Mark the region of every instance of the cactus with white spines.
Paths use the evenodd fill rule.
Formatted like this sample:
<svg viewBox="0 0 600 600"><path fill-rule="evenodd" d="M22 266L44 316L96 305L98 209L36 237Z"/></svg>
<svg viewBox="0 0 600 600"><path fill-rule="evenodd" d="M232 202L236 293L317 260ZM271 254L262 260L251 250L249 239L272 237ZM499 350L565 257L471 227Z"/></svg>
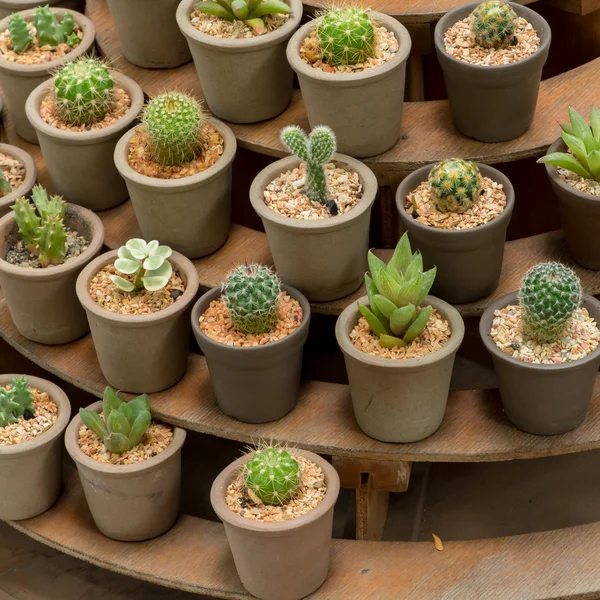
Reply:
<svg viewBox="0 0 600 600"><path fill-rule="evenodd" d="M291 500L301 483L300 467L296 459L286 449L270 447L255 451L251 460L246 463L243 473L245 483L251 497L267 505L281 505Z"/></svg>
<svg viewBox="0 0 600 600"><path fill-rule="evenodd" d="M505 48L513 43L518 19L518 16L512 7L505 2L495 1L481 2L469 16L471 33L473 39L477 45L486 48Z"/></svg>

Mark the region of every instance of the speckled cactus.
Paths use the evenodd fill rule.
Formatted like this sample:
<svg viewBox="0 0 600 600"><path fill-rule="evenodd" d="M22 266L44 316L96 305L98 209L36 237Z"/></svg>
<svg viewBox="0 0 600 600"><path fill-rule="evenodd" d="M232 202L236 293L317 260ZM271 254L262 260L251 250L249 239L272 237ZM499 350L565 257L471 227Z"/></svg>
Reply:
<svg viewBox="0 0 600 600"><path fill-rule="evenodd" d="M41 46L47 45L53 47L65 43L72 47L79 43L79 37L74 33L75 21L73 14L69 12L64 13L61 23L58 24L57 13L53 11L47 5L36 8L33 18L33 22L36 29L38 41Z"/></svg>
<svg viewBox="0 0 600 600"><path fill-rule="evenodd" d="M557 341L573 315L574 311L579 307L582 293L580 280L573 270L559 263L553 262L539 264L530 269L523 279L519 293L519 300L521 308L525 336L540 343L547 343Z"/></svg>
<svg viewBox="0 0 600 600"><path fill-rule="evenodd" d="M33 417L33 406L34 398L30 389L28 379L24 376L19 378L12 378L11 383L8 389L0 385L0 427L4 427L15 422L21 417L29 418Z"/></svg>
<svg viewBox="0 0 600 600"><path fill-rule="evenodd" d="M477 166L472 162L454 158L445 160L433 167L428 175L428 183L434 195L433 199L438 209L443 212L451 212L462 213L469 209L479 197L481 186L481 175Z"/></svg>
<svg viewBox="0 0 600 600"><path fill-rule="evenodd" d="M18 13L14 13L9 17L8 26L8 30L13 49L17 54L21 54L29 48L33 42L33 36L24 17Z"/></svg>
<svg viewBox="0 0 600 600"><path fill-rule="evenodd" d="M483 3L476 7L470 16L470 22L471 34L475 43L484 48L504 48L509 46L513 42L518 19L518 16L511 6L505 2L493 1Z"/></svg>
<svg viewBox="0 0 600 600"><path fill-rule="evenodd" d="M251 497L265 504L272 505L282 505L291 499L301 483L301 477L299 464L286 449L269 447L255 452L251 460L247 462L244 468L244 475L245 483Z"/></svg>

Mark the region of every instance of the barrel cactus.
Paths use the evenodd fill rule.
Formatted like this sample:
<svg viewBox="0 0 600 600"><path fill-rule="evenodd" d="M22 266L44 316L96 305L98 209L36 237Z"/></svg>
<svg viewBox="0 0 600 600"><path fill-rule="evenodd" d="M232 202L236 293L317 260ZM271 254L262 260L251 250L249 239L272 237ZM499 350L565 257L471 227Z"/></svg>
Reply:
<svg viewBox="0 0 600 600"><path fill-rule="evenodd" d="M10 424L15 422L21 417L29 418L33 417L33 404L34 398L30 389L28 379L24 376L19 378L12 378L11 383L7 390L4 386L0 386L0 427L5 427Z"/></svg>
<svg viewBox="0 0 600 600"><path fill-rule="evenodd" d="M469 209L476 201L480 194L481 182L481 176L478 167L472 162L454 158L445 160L433 167L429 174L428 181L430 188L434 195L433 199L438 209L443 212L453 212L462 213Z"/></svg>
<svg viewBox="0 0 600 600"><path fill-rule="evenodd" d="M29 49L33 42L33 36L24 17L18 13L13 13L10 17L8 23L8 31L14 52L20 54Z"/></svg>
<svg viewBox="0 0 600 600"><path fill-rule="evenodd" d="M484 2L477 6L470 16L470 25L472 37L476 44L485 48L504 48L512 44L515 37L515 32L518 20L518 16L512 7L508 3L497 1Z"/></svg>
<svg viewBox="0 0 600 600"><path fill-rule="evenodd" d="M251 460L246 463L243 474L246 486L249 492L261 502L270 505L278 505L286 503L293 497L301 482L300 468L296 459L285 449L270 447L255 452Z"/></svg>

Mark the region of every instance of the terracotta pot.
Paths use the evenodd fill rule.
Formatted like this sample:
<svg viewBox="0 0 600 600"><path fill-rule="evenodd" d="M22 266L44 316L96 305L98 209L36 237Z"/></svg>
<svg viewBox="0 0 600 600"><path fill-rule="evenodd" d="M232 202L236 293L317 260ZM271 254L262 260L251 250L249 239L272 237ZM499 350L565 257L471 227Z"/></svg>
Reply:
<svg viewBox="0 0 600 600"><path fill-rule="evenodd" d="M140 67L147 68L172 68L185 64L192 59L186 39L181 33L177 24L175 16L179 0L108 0L108 6L113 19L122 53L128 61Z"/></svg>
<svg viewBox="0 0 600 600"><path fill-rule="evenodd" d="M102 255L90 263L81 273L77 280L76 289L79 300L86 312L102 373L111 386L122 391L134 393L151 393L160 391L172 386L183 377L187 367L190 338L189 324L191 305L195 298L199 285L198 275L193 263L177 252L173 252L169 261L185 282L185 291L174 304L158 312L141 315L119 315L101 307L92 300L89 293L90 280L105 266L114 262L118 255L116 250Z"/></svg>
<svg viewBox="0 0 600 600"><path fill-rule="evenodd" d="M284 285L282 289L301 303L303 314L303 322L291 335L272 343L254 347L237 347L225 345L215 341L203 332L199 326L199 318L207 309L211 302L221 296L221 287L215 287L201 297L192 310L192 328L199 346L206 358L219 408L226 414L246 423L265 423L282 418L296 406L298 399L302 361L302 351L308 334L310 319L310 305L304 296L296 290Z"/></svg>
<svg viewBox="0 0 600 600"><path fill-rule="evenodd" d="M36 132L29 122L25 110L25 105L28 97L35 88L47 79L62 65L92 51L95 38L95 29L92 21L79 12L69 11L62 8L52 10L57 13L60 22L65 12L72 12L77 23L83 31L83 38L78 46L74 48L64 57L40 64L30 65L24 65L10 62L0 57L0 83L6 104L17 134L22 138L31 143L38 144ZM26 10L21 13L27 21L32 22L35 10ZM4 18L0 23L0 31L6 30L8 25L8 18Z"/></svg>
<svg viewBox="0 0 600 600"><path fill-rule="evenodd" d="M35 185L37 178L37 167L32 157L22 149L15 146L0 143L0 153L8 155L17 160L25 167L25 175L23 181L19 187L8 194L0 198L0 217L7 214L17 198L24 196L29 197L33 186Z"/></svg>
<svg viewBox="0 0 600 600"><path fill-rule="evenodd" d="M475 228L462 230L445 230L422 224L406 212L404 205L406 197L424 181L426 181L433 164L417 169L402 181L396 193L396 204L402 229L408 231L412 247L421 251L425 269L437 266L437 275L430 293L453 304L461 304L475 301L492 293L498 285L502 267L506 232L514 206L514 190L508 178L498 170L476 162L483 176L503 185L507 200L507 204L503 212L491 221Z"/></svg>
<svg viewBox="0 0 600 600"><path fill-rule="evenodd" d="M116 85L124 89L131 99L131 106L119 120L103 129L79 132L59 129L51 126L42 119L39 112L42 101L49 94L55 78L40 84L28 97L26 105L26 115L36 131L52 185L55 191L73 202L91 210L99 211L112 208L128 199L127 188L115 166L113 157L116 144L120 136L133 125L144 103L144 95L142 89L130 78L115 71L111 71Z"/></svg>
<svg viewBox="0 0 600 600"><path fill-rule="evenodd" d="M279 160L267 166L254 178L250 191L250 200L255 211L263 222L276 268L282 280L289 285L298 289L311 301L328 301L341 298L353 292L362 285L367 265L367 253L369 246L370 211L378 191L377 180L371 170L360 162L345 155L335 154L333 161L358 173L363 189L362 197L356 206L347 213L324 219L310 220L293 219L279 214L266 206L263 193L269 183L283 173L299 166L300 160L292 156Z"/></svg>
<svg viewBox="0 0 600 600"><path fill-rule="evenodd" d="M114 163L126 184L140 228L145 239L155 239L190 258L198 258L213 252L223 245L227 239L230 227L232 172L232 165L237 146L236 139L230 128L220 121L211 119L211 123L215 125L225 142L223 155L213 166L200 173L179 179L161 179L143 175L131 168L128 161L129 143L136 130L129 131L119 140L114 152Z"/></svg>
<svg viewBox="0 0 600 600"><path fill-rule="evenodd" d="M302 26L291 39L287 47L288 61L297 74L310 126L327 125L336 133L338 152L357 157L373 156L384 152L394 146L399 139L404 95L406 63L411 49L411 40L408 30L394 18L378 12L370 12L372 19L393 33L399 41L399 50L393 58L381 66L350 74L326 73L307 64L300 56L300 49L305 39L323 18L318 18Z"/></svg>
<svg viewBox="0 0 600 600"><path fill-rule="evenodd" d="M300 24L303 9L301 0L289 0L292 11L288 20L283 26L274 31L248 39L234 39L218 38L198 31L189 20L197 0L182 0L177 10L177 23L188 42L208 106L216 117L234 123L252 123L272 118L281 113L290 103L292 95L293 73L286 59L285 47L288 40Z"/></svg>
<svg viewBox="0 0 600 600"><path fill-rule="evenodd" d="M68 397L58 386L44 379L27 375L30 386L48 394L50 398L58 407L57 421L46 431L33 439L12 445L0 445L0 484L4 492L0 497L0 520L20 520L34 517L46 511L54 504L60 492L62 464L62 435L70 419L71 409ZM0 378L0 387L10 383L12 378L22 376L14 374L2 374Z"/></svg>
<svg viewBox="0 0 600 600"><path fill-rule="evenodd" d="M441 426L446 406L455 356L464 336L464 323L457 310L442 300L427 295L422 305L430 305L449 321L451 333L451 339L438 351L420 358L402 359L391 359L372 356L354 348L349 336L360 316L356 303L352 303L341 314L336 323L335 333L339 345L344 355L355 416L359 426L368 436L384 442L407 443L421 440L433 434ZM357 301L368 306L366 296Z"/></svg>
<svg viewBox="0 0 600 600"><path fill-rule="evenodd" d="M444 34L452 25L468 16L480 2L473 2L448 12L437 22L434 38L437 55L443 70L453 121L458 130L466 136L485 142L497 142L515 139L527 131L533 122L543 67L547 58L551 40L551 30L546 20L530 8L509 2L517 14L532 24L540 37L541 45L536 53L513 64L488 66L472 65L452 57L445 51Z"/></svg>
<svg viewBox="0 0 600 600"><path fill-rule="evenodd" d="M45 344L63 344L73 341L88 332L89 328L85 314L78 301L75 291L76 279L85 266L97 256L103 246L104 234L102 222L94 213L82 207L67 203L65 224L82 235L89 243L88 248L81 254L60 265L36 269L9 264L4 259L8 250L8 236L18 229L11 212L0 219L0 283L12 318L21 335L32 341Z"/></svg>
<svg viewBox="0 0 600 600"><path fill-rule="evenodd" d="M107 537L121 541L141 541L159 536L172 527L178 517L181 482L181 449L186 437L186 431L174 426L174 435L170 444L158 455L137 463L125 465L117 465L102 463L87 456L79 447L79 430L83 424L78 413L68 426L65 437L67 451L76 464L88 506L97 527ZM99 413L102 409L102 402L98 401L86 408Z"/></svg>
<svg viewBox="0 0 600 600"><path fill-rule="evenodd" d="M492 356L504 410L509 420L517 427L526 432L541 435L552 435L565 433L576 428L584 421L593 392L594 385L600 365L600 346L584 358L573 362L552 365L527 363L509 356L500 350L489 335L495 311L511 304L518 304L517 291L501 298L488 307L481 318L479 326L480 335L487 350ZM590 296L584 295L582 304L596 321L600 324L600 302Z"/></svg>
<svg viewBox="0 0 600 600"><path fill-rule="evenodd" d="M338 497L340 484L337 472L329 463L319 456L308 451L292 449L293 454L301 455L315 463L324 471L327 491L322 503L310 512L295 519L276 523L266 523L246 519L230 510L225 501L225 493L228 486L237 476L245 463L250 459L250 454L239 458L223 470L215 480L211 489L211 504L218 516L223 522L238 574L244 587L253 595L262 600L299 600L319 588L326 579L329 567L334 505Z"/></svg>
<svg viewBox="0 0 600 600"><path fill-rule="evenodd" d="M35 8L41 5L40 0L0 0L0 19L3 19L13 13L16 12ZM73 11L83 12L84 4L83 0L46 0L43 5L48 5L53 8L62 8Z"/></svg>

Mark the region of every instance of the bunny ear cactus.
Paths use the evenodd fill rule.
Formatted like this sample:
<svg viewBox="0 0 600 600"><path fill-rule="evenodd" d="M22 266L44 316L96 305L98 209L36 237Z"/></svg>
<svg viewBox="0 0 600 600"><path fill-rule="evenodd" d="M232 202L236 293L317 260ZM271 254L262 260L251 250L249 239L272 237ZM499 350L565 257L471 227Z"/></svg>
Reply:
<svg viewBox="0 0 600 600"><path fill-rule="evenodd" d="M29 387L28 379L24 376L19 378L12 378L10 388L0 387L0 427L4 427L15 422L21 417L33 416L33 404L34 398Z"/></svg>
<svg viewBox="0 0 600 600"><path fill-rule="evenodd" d="M472 162L459 159L447 159L434 166L429 173L428 182L431 189L434 194L434 201L438 209L443 212L453 212L462 213L469 209L479 197L481 186L481 176L478 167Z"/></svg>
<svg viewBox="0 0 600 600"><path fill-rule="evenodd" d="M30 48L33 43L33 36L24 17L18 13L13 13L10 17L8 23L8 30L13 49L18 55Z"/></svg>
<svg viewBox="0 0 600 600"><path fill-rule="evenodd" d="M470 15L470 26L473 39L477 45L486 48L505 48L512 44L515 37L515 32L518 20L518 16L511 6L505 2L493 1L480 3Z"/></svg>
<svg viewBox="0 0 600 600"><path fill-rule="evenodd" d="M34 25L36 29L39 45L43 46L47 45L53 47L65 43L72 47L79 43L79 37L74 33L75 21L73 14L68 12L64 14L62 21L59 25L57 18L57 13L52 11L47 5L38 7L35 11L33 19Z"/></svg>

